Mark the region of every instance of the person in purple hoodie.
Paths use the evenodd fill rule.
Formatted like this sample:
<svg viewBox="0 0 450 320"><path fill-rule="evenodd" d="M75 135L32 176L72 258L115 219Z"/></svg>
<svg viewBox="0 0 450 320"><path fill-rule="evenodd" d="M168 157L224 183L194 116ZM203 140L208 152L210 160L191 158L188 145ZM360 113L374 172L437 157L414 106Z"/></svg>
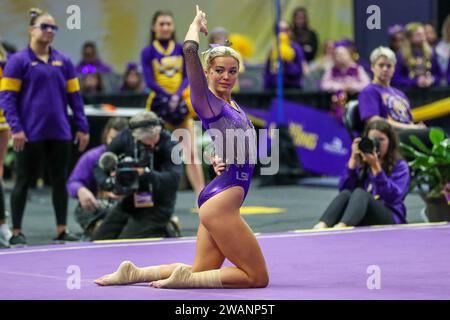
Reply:
<svg viewBox="0 0 450 320"><path fill-rule="evenodd" d="M424 88L439 85L441 77L442 77L436 52L427 42L425 30L421 23L408 23L405 28L407 40L398 54L397 52L397 62L393 79L392 80L392 85L398 87L416 87Z"/></svg>
<svg viewBox="0 0 450 320"><path fill-rule="evenodd" d="M363 226L407 223L406 218L406 209L404 200L409 190L410 175L407 163L401 159L398 150L398 138L392 127L384 120L377 120L368 124L363 137L378 141L378 146L373 147L373 152L361 151L360 146L361 138L355 138L352 145L352 152L344 173L339 182L339 194L326 209L319 222L313 227L317 229L332 227Z"/></svg>
<svg viewBox="0 0 450 320"><path fill-rule="evenodd" d="M101 156L106 150L106 148L120 131L128 126L128 121L124 118L112 118L106 124L102 136L102 144L88 151L81 156L71 174L66 185L69 196L78 199L78 205L75 211L75 218L85 232L85 235L90 236L94 233L97 223L105 217L109 209L114 203L116 199L111 193L107 193L107 200L113 200L106 203L101 203L97 198L100 190L99 189L94 174L94 168Z"/></svg>
<svg viewBox="0 0 450 320"><path fill-rule="evenodd" d="M58 29L54 19L50 14L36 9L30 9L31 18L29 27L30 39L29 46L11 56L6 65L1 83L0 104L5 111L7 121L11 128L12 133L13 147L17 154L17 178L11 196L11 206L13 225L13 236L10 240L10 245L23 245L27 243L21 227L27 197L27 193L34 172L39 169L39 161L44 155L52 180L52 197L56 218L58 236L53 240L58 241L72 241L77 239L68 232L66 227L68 198L65 186L73 140L71 125L69 119L67 106L70 105L73 113L73 123L76 131L75 140L79 145L79 150L83 152L89 141L89 129L79 88L79 84L74 67L69 58L53 48L51 44Z"/></svg>

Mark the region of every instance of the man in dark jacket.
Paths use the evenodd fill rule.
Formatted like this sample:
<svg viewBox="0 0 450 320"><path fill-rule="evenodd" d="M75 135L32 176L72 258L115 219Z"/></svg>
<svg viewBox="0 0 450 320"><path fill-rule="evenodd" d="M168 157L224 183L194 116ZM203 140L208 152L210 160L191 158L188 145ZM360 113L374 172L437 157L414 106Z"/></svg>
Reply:
<svg viewBox="0 0 450 320"><path fill-rule="evenodd" d="M168 228L170 218L173 213L182 170L181 164L177 164L171 159L172 151L176 144L172 139L169 131L162 129L162 123L155 113L145 111L134 116L130 121L130 128L122 130L106 149L110 156L126 157L138 164L134 169L138 175L138 188L123 195L118 195L121 199L118 204L106 218L93 236L92 240L162 237L173 236ZM117 182L112 184L110 178L116 176L116 182L118 178L116 169L107 169L108 158L100 158L99 163L95 170L95 174L98 185L105 191L113 185L117 189Z"/></svg>

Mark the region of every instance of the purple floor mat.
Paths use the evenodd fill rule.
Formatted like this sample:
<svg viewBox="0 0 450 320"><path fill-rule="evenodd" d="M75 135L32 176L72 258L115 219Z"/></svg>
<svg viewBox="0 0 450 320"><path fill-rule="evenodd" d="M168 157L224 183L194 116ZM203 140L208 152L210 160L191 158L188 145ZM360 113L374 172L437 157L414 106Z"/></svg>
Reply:
<svg viewBox="0 0 450 320"><path fill-rule="evenodd" d="M154 289L145 284L122 286L101 287L94 284L93 280L116 269L121 261L130 260L139 266L155 265L176 262L193 263L195 251L195 239L168 239L164 240L120 243L85 243L0 250L0 299L49 299L68 300L115 299L138 300L143 299L160 300L207 300L270 299L274 300L309 299L450 299L450 224L431 226L371 228L358 228L349 230L303 233L266 234L258 237L269 267L271 285L263 289ZM70 289L73 269L69 266L79 268L81 281L79 289ZM378 271L380 289L368 289L376 275L372 270Z"/></svg>

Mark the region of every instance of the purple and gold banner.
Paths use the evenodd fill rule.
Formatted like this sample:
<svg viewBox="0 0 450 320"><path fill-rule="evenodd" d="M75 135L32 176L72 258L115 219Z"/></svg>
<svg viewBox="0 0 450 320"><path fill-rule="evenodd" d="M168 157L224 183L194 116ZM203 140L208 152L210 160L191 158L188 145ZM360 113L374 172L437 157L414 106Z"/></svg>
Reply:
<svg viewBox="0 0 450 320"><path fill-rule="evenodd" d="M297 153L305 170L315 173L331 176L341 176L350 155L351 149L351 140L349 135L344 126L340 123L332 116L326 112L321 110L294 102L284 101L284 110L292 140L297 150ZM276 121L277 101L273 99L270 111L266 115L265 119L266 128L276 128ZM253 114L251 109L245 108L250 115L261 119L262 115L260 111L258 115ZM282 158L279 162L283 162Z"/></svg>

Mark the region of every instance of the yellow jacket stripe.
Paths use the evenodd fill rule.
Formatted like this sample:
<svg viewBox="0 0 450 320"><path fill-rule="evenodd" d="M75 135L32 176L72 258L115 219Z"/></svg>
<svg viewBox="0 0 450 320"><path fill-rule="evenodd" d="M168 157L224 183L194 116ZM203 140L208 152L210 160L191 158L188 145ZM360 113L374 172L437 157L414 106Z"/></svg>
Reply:
<svg viewBox="0 0 450 320"><path fill-rule="evenodd" d="M1 79L0 90L1 91L14 91L19 92L21 88L22 81L20 79L10 78L5 77Z"/></svg>
<svg viewBox="0 0 450 320"><path fill-rule="evenodd" d="M78 78L74 78L69 80L68 79L66 86L68 94L69 93L73 93L79 91L80 91L80 87L79 83Z"/></svg>

